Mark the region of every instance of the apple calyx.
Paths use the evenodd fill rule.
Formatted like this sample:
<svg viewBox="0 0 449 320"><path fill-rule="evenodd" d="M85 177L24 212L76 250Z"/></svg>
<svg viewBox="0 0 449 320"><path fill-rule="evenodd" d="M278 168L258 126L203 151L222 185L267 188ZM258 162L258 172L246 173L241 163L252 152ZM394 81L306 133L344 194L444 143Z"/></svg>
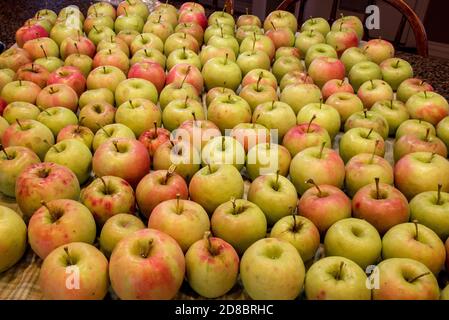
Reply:
<svg viewBox="0 0 449 320"><path fill-rule="evenodd" d="M69 250L67 246L66 246L62 249L64 249L66 256L66 262L68 266L71 266L75 264L69 252Z"/></svg>
<svg viewBox="0 0 449 320"><path fill-rule="evenodd" d="M336 281L337 280L341 280L343 268L344 267L344 263L345 262L341 261L338 272L337 273L335 276Z"/></svg>
<svg viewBox="0 0 449 320"><path fill-rule="evenodd" d="M320 198L324 197L325 196L322 192L318 185L318 184L315 183L313 179L309 178L311 179L306 180L306 183L311 184L316 188L318 192L317 196Z"/></svg>
<svg viewBox="0 0 449 320"><path fill-rule="evenodd" d="M211 256L215 256L219 255L219 250L212 245L211 238L211 233L210 231L206 231L203 238L207 243L207 247L208 251Z"/></svg>
<svg viewBox="0 0 449 320"><path fill-rule="evenodd" d="M437 194L437 198L436 205L441 205L441 196L442 184L438 184Z"/></svg>
<svg viewBox="0 0 449 320"><path fill-rule="evenodd" d="M180 89L183 87L183 86L185 82L186 81L189 74L191 70L191 66L189 65L186 71L186 73L179 87L177 88Z"/></svg>
<svg viewBox="0 0 449 320"><path fill-rule="evenodd" d="M315 113L311 118L308 124L307 128L306 133L309 133L310 132L310 128L312 123L316 118L317 117ZM274 104L274 101L273 102Z"/></svg>
<svg viewBox="0 0 449 320"><path fill-rule="evenodd" d="M373 151L371 155L371 157L369 163L370 164L372 164L374 160L375 154L376 156L376 151L380 142L380 140L376 140L375 143L375 147L374 145Z"/></svg>
<svg viewBox="0 0 449 320"><path fill-rule="evenodd" d="M49 89L49 93L52 94L59 92L53 88L55 87L51 86Z"/></svg>
<svg viewBox="0 0 449 320"><path fill-rule="evenodd" d="M6 151L6 150L2 144L0 144L0 151L2 151L5 155L7 159L8 160L12 160L13 158L13 157L9 155Z"/></svg>
<svg viewBox="0 0 449 320"><path fill-rule="evenodd" d="M410 283L412 283L416 281L422 277L426 276L431 274L431 272L426 272L424 273L419 275L414 278L413 278L409 280L406 280Z"/></svg>
<svg viewBox="0 0 449 320"><path fill-rule="evenodd" d="M150 239L146 244L145 246L141 246L141 250L140 254L141 258L145 259L148 258L149 255L152 247L153 245L153 239Z"/></svg>
<svg viewBox="0 0 449 320"><path fill-rule="evenodd" d="M176 214L180 215L183 211L183 209L180 202L180 196L181 196L178 192L176 195Z"/></svg>

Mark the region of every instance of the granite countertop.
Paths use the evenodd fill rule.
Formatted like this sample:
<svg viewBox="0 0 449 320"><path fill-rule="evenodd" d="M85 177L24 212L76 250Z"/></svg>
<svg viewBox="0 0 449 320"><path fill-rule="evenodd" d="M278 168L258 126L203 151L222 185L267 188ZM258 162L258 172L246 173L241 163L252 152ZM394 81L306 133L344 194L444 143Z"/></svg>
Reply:
<svg viewBox="0 0 449 320"><path fill-rule="evenodd" d="M58 12L64 7L71 5L77 5L84 14L86 13L88 8L92 2L89 0L64 0L54 1L28 0L26 1L7 1L7 3L2 3L2 10L0 10L0 19L1 23L0 32L0 40L4 42L9 47L15 43L15 32L27 19L32 17L36 11L45 7ZM430 83L435 89L439 93L449 100L449 60L430 57L424 58L414 54L399 52L396 55L408 61L412 64L416 77L423 79Z"/></svg>

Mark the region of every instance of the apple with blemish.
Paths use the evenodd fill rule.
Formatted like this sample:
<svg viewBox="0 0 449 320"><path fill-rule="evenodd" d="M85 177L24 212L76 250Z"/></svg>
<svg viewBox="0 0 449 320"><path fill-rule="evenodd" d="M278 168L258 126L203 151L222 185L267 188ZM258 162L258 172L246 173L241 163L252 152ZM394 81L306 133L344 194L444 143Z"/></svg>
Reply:
<svg viewBox="0 0 449 320"><path fill-rule="evenodd" d="M433 91L434 91L434 88L428 83L423 80L416 78L410 78L405 80L401 83L397 89L397 99L403 102L404 103L406 103L409 98L413 95L419 92L428 91L426 92Z"/></svg>
<svg viewBox="0 0 449 320"><path fill-rule="evenodd" d="M91 149L94 136L94 134L89 128L82 126L78 124L72 124L66 126L62 129L59 132L57 136L57 142L60 142L64 140L71 139L75 139L85 144L87 148Z"/></svg>
<svg viewBox="0 0 449 320"><path fill-rule="evenodd" d="M76 112L78 108L78 95L74 89L68 85L63 83L57 83L49 85L42 89L36 99L36 103L38 107L42 109L46 109L54 107L63 107L68 109L74 112Z"/></svg>
<svg viewBox="0 0 449 320"><path fill-rule="evenodd" d="M62 129L68 125L74 125L78 124L78 119L75 113L68 109L63 107L50 107L52 108L45 109L38 115L36 120L40 122L50 129L55 137L57 136Z"/></svg>
<svg viewBox="0 0 449 320"><path fill-rule="evenodd" d="M13 102L7 105L3 111L3 118L10 124L16 123L16 120L24 120L29 119L36 120L40 112L41 112L39 108L34 105L27 102L23 102L17 101L19 102Z"/></svg>
<svg viewBox="0 0 449 320"><path fill-rule="evenodd" d="M138 139L147 149L149 156L152 157L159 146L166 142L170 140L170 132L164 128L157 128L157 122L153 124L153 128L145 131L140 135Z"/></svg>
<svg viewBox="0 0 449 320"><path fill-rule="evenodd" d="M449 114L449 106L448 102L444 97L437 93L424 91L423 92L419 92L413 95L408 99L406 103L406 107L412 119L420 119L429 122L435 126L445 117Z"/></svg>

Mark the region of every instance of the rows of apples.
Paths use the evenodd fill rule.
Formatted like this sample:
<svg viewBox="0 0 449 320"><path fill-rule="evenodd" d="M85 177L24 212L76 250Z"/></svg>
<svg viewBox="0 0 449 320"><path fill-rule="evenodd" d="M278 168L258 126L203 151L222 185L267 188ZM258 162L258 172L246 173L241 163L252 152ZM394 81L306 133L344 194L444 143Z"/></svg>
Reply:
<svg viewBox="0 0 449 320"><path fill-rule="evenodd" d="M59 299L103 299L110 285L121 299L173 299L185 278L196 293L209 298L224 296L236 283L239 275L247 293L253 299L294 299L304 292L307 299L439 299L440 291L436 276L443 270L449 245L449 195L449 163L446 158L449 141L449 103L427 83L415 78L409 62L394 57L394 47L387 41L376 38L359 47L364 28L358 17L341 17L331 26L323 18L310 18L298 29L296 18L290 12L274 11L263 22L249 13L236 19L223 11L207 16L201 4L186 2L178 10L170 4L160 4L151 14L140 0L126 0L116 8L107 3L94 3L85 16L75 7L63 8L59 14L44 8L16 32L17 45L0 55L0 192L16 199L24 218L5 207L0 207L0 273L18 262L28 244L43 261L39 282L45 298ZM384 158L386 137L395 137L394 150L395 168ZM67 286L70 270L78 270L80 285ZM338 153L329 147L340 129L344 129ZM322 239L327 257L311 263ZM378 264L372 275L373 289L367 283L366 269ZM245 199L243 174L252 181ZM100 250L93 246L99 230ZM448 287L440 297L449 298Z"/></svg>

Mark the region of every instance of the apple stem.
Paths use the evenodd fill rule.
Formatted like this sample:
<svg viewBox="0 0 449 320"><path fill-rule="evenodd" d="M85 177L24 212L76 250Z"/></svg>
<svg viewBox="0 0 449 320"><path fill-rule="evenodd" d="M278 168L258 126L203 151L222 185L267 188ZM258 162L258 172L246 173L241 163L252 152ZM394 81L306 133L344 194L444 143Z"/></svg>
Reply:
<svg viewBox="0 0 449 320"><path fill-rule="evenodd" d="M19 120L20 119L16 119L16 123L18 124L22 131L23 130L24 130L23 126L22 125Z"/></svg>
<svg viewBox="0 0 449 320"><path fill-rule="evenodd" d="M100 123L96 122L96 125L99 126L102 131L109 137L111 137L111 133L110 135Z"/></svg>
<svg viewBox="0 0 449 320"><path fill-rule="evenodd" d="M316 114L314 114L310 120L307 127L307 131L305 132L309 133L310 132L310 128L312 123L316 118Z"/></svg>
<svg viewBox="0 0 449 320"><path fill-rule="evenodd" d="M441 197L442 184L438 184L437 195L437 200L436 204L439 205L440 205Z"/></svg>
<svg viewBox="0 0 449 320"><path fill-rule="evenodd" d="M157 137L157 131L158 127L157 126L157 122L155 121L153 122L154 128L154 133Z"/></svg>
<svg viewBox="0 0 449 320"><path fill-rule="evenodd" d="M380 179L381 178L377 177L376 176L375 181L376 195L376 199L379 200L380 198L380 190L379 185Z"/></svg>
<svg viewBox="0 0 449 320"><path fill-rule="evenodd" d="M370 81L372 89L374 88L374 83L372 79Z"/></svg>
<svg viewBox="0 0 449 320"><path fill-rule="evenodd" d="M70 267L71 266L74 264L71 257L69 253L69 250L67 246L66 246L63 248L66 254L67 258L67 263Z"/></svg>
<svg viewBox="0 0 449 320"><path fill-rule="evenodd" d="M180 209L180 195L178 192L176 195L176 212L178 215L183 211L181 210Z"/></svg>
<svg viewBox="0 0 449 320"><path fill-rule="evenodd" d="M339 270L336 276L336 279L339 280L341 279L341 275L343 270L344 264L343 260L340 264Z"/></svg>
<svg viewBox="0 0 449 320"><path fill-rule="evenodd" d="M48 206L47 202L43 200L40 201L40 202L42 206L44 206L48 211L52 219L52 222L56 221L59 218L53 214L51 209Z"/></svg>
<svg viewBox="0 0 449 320"><path fill-rule="evenodd" d="M339 31L342 31L343 23L342 21L340 24Z"/></svg>
<svg viewBox="0 0 449 320"><path fill-rule="evenodd" d="M225 151L226 147L225 149L225 136L222 136L222 142L221 140L222 147L222 151Z"/></svg>
<svg viewBox="0 0 449 320"><path fill-rule="evenodd" d="M419 275L416 277L408 281L409 283L413 283L414 282L420 278L424 276L432 274L429 272L425 272L427 273L424 273L420 275Z"/></svg>
<svg viewBox="0 0 449 320"><path fill-rule="evenodd" d="M144 248L142 249L140 254L142 258L146 259L147 257L148 259L149 254L153 244L153 239L151 239L148 241L148 245Z"/></svg>
<svg viewBox="0 0 449 320"><path fill-rule="evenodd" d="M295 211L292 207L291 213L292 211L291 215L293 220L293 225L291 229L292 232L294 233L298 232L300 228L299 229L300 225L297 222L297 218L295 212Z"/></svg>
<svg viewBox="0 0 449 320"><path fill-rule="evenodd" d="M237 214L236 209L236 200L233 196L230 201L231 201L233 209L233 215L236 215Z"/></svg>
<svg viewBox="0 0 449 320"><path fill-rule="evenodd" d="M74 45L78 54L80 53L79 50L77 43L75 41Z"/></svg>
<svg viewBox="0 0 449 320"><path fill-rule="evenodd" d="M194 121L195 126L197 121L197 120L195 112L192 112L192 116Z"/></svg>
<svg viewBox="0 0 449 320"><path fill-rule="evenodd" d="M225 64L226 66L228 59L229 53L226 53L225 58L224 66Z"/></svg>
<svg viewBox="0 0 449 320"><path fill-rule="evenodd" d="M425 141L428 142L429 140L430 132L430 128L427 128L426 130Z"/></svg>
<svg viewBox="0 0 449 320"><path fill-rule="evenodd" d="M181 86L178 88L182 88L190 72L191 68L190 64L187 69L186 74L181 83Z"/></svg>
<svg viewBox="0 0 449 320"><path fill-rule="evenodd" d="M319 159L323 158L322 157L322 154L325 147L326 142L322 142L319 155Z"/></svg>
<svg viewBox="0 0 449 320"><path fill-rule="evenodd" d="M276 178L274 188L277 192L279 189L279 176L280 170L277 170L276 174Z"/></svg>
<svg viewBox="0 0 449 320"><path fill-rule="evenodd" d="M392 108L393 110L393 100L390 100L389 106L391 110Z"/></svg>
<svg viewBox="0 0 449 320"><path fill-rule="evenodd" d="M119 141L116 140L112 141L112 142L117 152L120 153L120 151L118 147L118 142Z"/></svg>
<svg viewBox="0 0 449 320"><path fill-rule="evenodd" d="M425 81L423 80L422 79L419 85L421 86L425 84Z"/></svg>
<svg viewBox="0 0 449 320"><path fill-rule="evenodd" d="M364 118L367 118L367 111L369 110L365 109L363 111L364 114Z"/></svg>
<svg viewBox="0 0 449 320"><path fill-rule="evenodd" d="M371 128L366 137L367 140L373 131L373 128Z"/></svg>
<svg viewBox="0 0 449 320"><path fill-rule="evenodd" d="M418 219L417 221L416 219L412 221L415 226L415 234L414 239L417 240L419 235L418 224Z"/></svg>
<svg viewBox="0 0 449 320"><path fill-rule="evenodd" d="M260 87L260 83L261 81L263 76L262 71L259 75L259 77L256 84L256 91L259 92L260 90L259 85Z"/></svg>
<svg viewBox="0 0 449 320"><path fill-rule="evenodd" d="M21 79L17 80L19 81L19 86L22 86L22 80Z"/></svg>
<svg viewBox="0 0 449 320"><path fill-rule="evenodd" d="M369 164L372 164L374 160L375 154L376 156L376 151L380 142L380 140L376 140L375 143L375 145L373 149L373 152L372 152Z"/></svg>
<svg viewBox="0 0 449 320"><path fill-rule="evenodd" d="M7 160L11 160L13 158L11 157L10 157L6 151L6 150L2 144L0 144L0 151L2 151L5 155L7 159Z"/></svg>
<svg viewBox="0 0 449 320"><path fill-rule="evenodd" d="M245 9L246 15L249 15L249 10L247 6Z"/></svg>
<svg viewBox="0 0 449 320"><path fill-rule="evenodd" d="M210 254L210 255L214 256L218 255L218 253L213 246L211 240L211 233L210 231L206 231L204 234L204 240L208 241L207 242L207 245L208 251Z"/></svg>
<svg viewBox="0 0 449 320"><path fill-rule="evenodd" d="M162 15L159 15L157 22L158 23L162 22L161 21Z"/></svg>
<svg viewBox="0 0 449 320"><path fill-rule="evenodd" d="M396 68L398 68L400 62L399 58L396 62L395 67Z"/></svg>
<svg viewBox="0 0 449 320"><path fill-rule="evenodd" d="M105 194L109 194L109 189L108 185L104 179L103 177L98 177L102 183L105 189Z"/></svg>
<svg viewBox="0 0 449 320"><path fill-rule="evenodd" d="M187 105L189 97L190 96L186 95L184 103L184 107L187 108Z"/></svg>
<svg viewBox="0 0 449 320"><path fill-rule="evenodd" d="M95 5L93 5L93 9L95 13L95 16L98 17L98 13Z"/></svg>
<svg viewBox="0 0 449 320"><path fill-rule="evenodd" d="M134 109L134 106L132 101L130 98L129 103L132 109Z"/></svg>
<svg viewBox="0 0 449 320"><path fill-rule="evenodd" d="M424 91L424 95L427 100L427 91Z"/></svg>
<svg viewBox="0 0 449 320"><path fill-rule="evenodd" d="M220 25L220 27L221 37L224 38L223 27L223 25Z"/></svg>
<svg viewBox="0 0 449 320"><path fill-rule="evenodd" d="M127 12L126 8L123 8L125 12L125 15L128 16L128 12ZM128 2L129 4L129 1Z"/></svg>
<svg viewBox="0 0 449 320"><path fill-rule="evenodd" d="M318 197L322 198L320 197L322 197L322 192L318 185L315 183L313 179L308 179L306 182L306 183L314 185L318 192Z"/></svg>
<svg viewBox="0 0 449 320"><path fill-rule="evenodd" d="M172 164L167 171L167 172L164 179L163 184L166 185L168 181L168 179L172 176L176 169L176 165Z"/></svg>
<svg viewBox="0 0 449 320"><path fill-rule="evenodd" d="M271 21L271 25L272 25L274 30L276 31L276 28L273 22L274 21Z"/></svg>
<svg viewBox="0 0 449 320"><path fill-rule="evenodd" d="M92 26L94 30L98 33L99 33L99 31L94 24L93 26Z"/></svg>

